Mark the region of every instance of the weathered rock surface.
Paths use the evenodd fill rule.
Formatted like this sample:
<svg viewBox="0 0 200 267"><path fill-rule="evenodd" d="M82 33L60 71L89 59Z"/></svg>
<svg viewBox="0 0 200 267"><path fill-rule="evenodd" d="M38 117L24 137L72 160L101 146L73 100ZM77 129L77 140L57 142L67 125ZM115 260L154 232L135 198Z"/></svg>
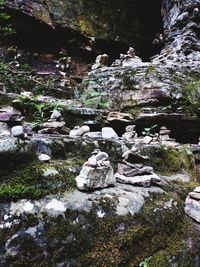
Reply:
<svg viewBox="0 0 200 267"><path fill-rule="evenodd" d="M105 188L112 185L115 185L116 181L114 177L114 172L109 160L108 154L107 153L97 150L92 153L93 154L83 166L83 167L80 173L76 178L76 183L79 190L88 191L94 190L97 189Z"/></svg>

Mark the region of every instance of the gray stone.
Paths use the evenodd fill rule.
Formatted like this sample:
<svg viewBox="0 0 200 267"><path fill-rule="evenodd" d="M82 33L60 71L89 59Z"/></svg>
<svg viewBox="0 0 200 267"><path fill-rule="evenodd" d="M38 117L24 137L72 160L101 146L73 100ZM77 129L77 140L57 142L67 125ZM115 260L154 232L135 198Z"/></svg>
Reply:
<svg viewBox="0 0 200 267"><path fill-rule="evenodd" d="M61 119L62 116L61 113L57 110L56 109L54 110L53 111L50 118L53 119L57 120Z"/></svg>
<svg viewBox="0 0 200 267"><path fill-rule="evenodd" d="M190 197L196 200L200 201L200 193L198 192L191 192L187 195Z"/></svg>
<svg viewBox="0 0 200 267"><path fill-rule="evenodd" d="M124 175L128 177L132 177L137 175L148 174L152 174L153 172L153 168L148 166L145 166L137 168L137 164L135 168L134 168L131 166L129 166L125 164L118 164L118 172L122 175Z"/></svg>
<svg viewBox="0 0 200 267"><path fill-rule="evenodd" d="M116 173L115 176L117 182L126 184L130 184L136 186L148 187L152 185L160 185L161 179L155 174L154 173L149 175L137 175L132 177L128 177L124 175L122 175L118 173Z"/></svg>
<svg viewBox="0 0 200 267"><path fill-rule="evenodd" d="M23 137L24 135L24 130L22 126L14 126L13 128L12 126L11 132L14 137Z"/></svg>
<svg viewBox="0 0 200 267"><path fill-rule="evenodd" d="M48 122L42 123L40 127L45 128L55 128L53 129L62 128L64 125L65 127L65 122L63 121L51 121L53 122Z"/></svg>
<svg viewBox="0 0 200 267"><path fill-rule="evenodd" d="M199 193L200 193L200 187L196 187L194 190L194 192Z"/></svg>
<svg viewBox="0 0 200 267"><path fill-rule="evenodd" d="M186 214L195 220L200 223L200 201L195 200L189 197L187 197L185 203L185 210Z"/></svg>
<svg viewBox="0 0 200 267"><path fill-rule="evenodd" d="M102 132L88 132L90 133L85 133L83 136L87 138L97 139L102 138L104 138L102 136Z"/></svg>
<svg viewBox="0 0 200 267"><path fill-rule="evenodd" d="M77 187L79 190L86 191L90 191L96 189L104 188L109 186L111 185L115 185L115 181L116 183L114 176L113 169L111 166L107 167L104 166L95 168L88 166L84 166L79 175L79 176L76 177L76 181Z"/></svg>
<svg viewBox="0 0 200 267"><path fill-rule="evenodd" d="M113 129L114 128L108 127L103 127L102 130L102 137L105 139L118 139L118 135L117 134Z"/></svg>

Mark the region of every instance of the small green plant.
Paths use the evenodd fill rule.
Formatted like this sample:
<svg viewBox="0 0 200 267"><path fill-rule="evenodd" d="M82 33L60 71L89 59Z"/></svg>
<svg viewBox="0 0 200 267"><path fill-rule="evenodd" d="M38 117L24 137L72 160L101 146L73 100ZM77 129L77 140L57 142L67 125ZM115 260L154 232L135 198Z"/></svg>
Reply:
<svg viewBox="0 0 200 267"><path fill-rule="evenodd" d="M148 267L149 266L149 262L151 258L152 257L149 257L143 260L143 261L139 263L139 267Z"/></svg>
<svg viewBox="0 0 200 267"><path fill-rule="evenodd" d="M154 133L155 133L156 129L158 126L159 125L153 125L152 127L144 128L142 132L142 133L144 136L148 136L153 137Z"/></svg>
<svg viewBox="0 0 200 267"><path fill-rule="evenodd" d="M0 34L4 36L6 35L10 35L15 33L15 32L12 28L10 24L8 24L9 19L10 21L10 17L5 11L4 13L4 8L5 0L0 0L0 25L1 23L0 28Z"/></svg>
<svg viewBox="0 0 200 267"><path fill-rule="evenodd" d="M109 101L106 99L107 93L103 92L98 92L94 90L95 91L92 91L88 93L83 101L86 106L100 108L104 109L109 108Z"/></svg>
<svg viewBox="0 0 200 267"><path fill-rule="evenodd" d="M183 105L184 105L186 110L197 115L198 116L200 116L200 80L198 79L199 80L194 80L187 83L183 91Z"/></svg>

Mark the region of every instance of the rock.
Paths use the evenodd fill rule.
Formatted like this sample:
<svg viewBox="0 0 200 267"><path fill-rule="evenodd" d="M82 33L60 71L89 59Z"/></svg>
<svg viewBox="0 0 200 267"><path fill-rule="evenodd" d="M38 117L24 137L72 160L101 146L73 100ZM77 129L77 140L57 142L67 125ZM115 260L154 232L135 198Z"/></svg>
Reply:
<svg viewBox="0 0 200 267"><path fill-rule="evenodd" d="M48 155L42 153L42 155L41 153L38 157L38 160L45 162L49 162L47 161L51 160L51 157Z"/></svg>
<svg viewBox="0 0 200 267"><path fill-rule="evenodd" d="M117 134L113 129L114 128L108 127L103 127L102 130L102 137L105 139L118 139L118 135Z"/></svg>
<svg viewBox="0 0 200 267"><path fill-rule="evenodd" d="M55 121L51 122L48 122L42 123L40 127L45 128L52 128L56 129L61 128L64 126L65 126L65 122L63 121Z"/></svg>
<svg viewBox="0 0 200 267"><path fill-rule="evenodd" d="M17 110L11 106L6 106L8 107L4 107L0 109L0 122L7 122L18 121L22 121L23 119L22 115L21 117L21 112Z"/></svg>
<svg viewBox="0 0 200 267"><path fill-rule="evenodd" d="M34 94L33 96L33 93L28 91L25 91L20 93L21 95L26 97L30 99L33 98Z"/></svg>
<svg viewBox="0 0 200 267"><path fill-rule="evenodd" d="M4 131L0 132L0 136L10 136L11 135L10 131L6 130L2 130Z"/></svg>
<svg viewBox="0 0 200 267"><path fill-rule="evenodd" d="M110 164L108 154L104 152L102 152L98 149L96 149L92 154L92 155L88 160L88 161L84 163L83 167L80 173L76 178L76 182L78 190L87 191L108 187L110 185L114 185L115 181L113 169L111 165Z"/></svg>
<svg viewBox="0 0 200 267"><path fill-rule="evenodd" d="M126 122L128 123L132 121L134 120L132 119L134 119L132 115L128 113L112 112L110 112L107 117L107 121L109 122L116 121Z"/></svg>
<svg viewBox="0 0 200 267"><path fill-rule="evenodd" d="M200 187L196 187L194 190L194 192L199 193L200 193Z"/></svg>
<svg viewBox="0 0 200 267"><path fill-rule="evenodd" d="M200 223L200 201L198 201L189 197L187 197L185 203L185 210L186 214L195 220L199 223Z"/></svg>
<svg viewBox="0 0 200 267"><path fill-rule="evenodd" d="M108 55L106 54L102 54L104 55L98 55L96 58L95 63L99 63L105 66L109 65L108 64Z"/></svg>
<svg viewBox="0 0 200 267"><path fill-rule="evenodd" d="M103 166L104 167L97 167L95 168L87 166L84 166L79 175L79 176L76 177L76 181L77 187L79 190L86 191L90 191L95 189L99 189L107 187L111 185L115 185L115 180L113 170L111 166L107 167Z"/></svg>
<svg viewBox="0 0 200 267"><path fill-rule="evenodd" d="M89 126L85 126L79 127L80 126L75 126L73 130L70 131L69 136L72 137L83 136L85 134L90 132L90 128Z"/></svg>
<svg viewBox="0 0 200 267"><path fill-rule="evenodd" d="M133 147L132 149L127 151L127 152L124 153L122 157L128 162L133 163L144 163L148 158L147 156L143 156L138 153L136 149L136 151L134 151L135 148Z"/></svg>
<svg viewBox="0 0 200 267"><path fill-rule="evenodd" d="M150 144L152 142L153 138L149 136L145 136L142 140L143 143L146 144Z"/></svg>
<svg viewBox="0 0 200 267"><path fill-rule="evenodd" d="M45 169L43 173L43 175L45 178L48 177L56 177L54 176L59 175L59 173L56 169L50 168L46 169Z"/></svg>
<svg viewBox="0 0 200 267"><path fill-rule="evenodd" d="M130 125L126 126L125 130L127 131L125 132L134 132L136 126L134 125Z"/></svg>
<svg viewBox="0 0 200 267"><path fill-rule="evenodd" d="M24 137L24 130L22 126L14 126L13 128L12 126L11 132L14 137Z"/></svg>
<svg viewBox="0 0 200 267"><path fill-rule="evenodd" d="M137 169L137 166L133 165L136 167L134 168L125 164L120 164L122 163L118 164L118 172L122 175L126 175L124 176L131 177L137 175L147 174L151 174L153 173L153 169L152 167L144 166L141 167L140 165Z"/></svg>
<svg viewBox="0 0 200 267"><path fill-rule="evenodd" d="M191 192L187 195L193 199L200 201L200 193L198 192Z"/></svg>
<svg viewBox="0 0 200 267"><path fill-rule="evenodd" d="M58 120L62 118L62 116L60 112L59 111L55 109L54 111L53 109L53 111L50 118L56 120Z"/></svg>
<svg viewBox="0 0 200 267"><path fill-rule="evenodd" d="M128 177L124 175L122 175L118 173L116 173L115 176L117 182L125 184L130 184L135 186L150 187L152 185L160 185L161 181L161 180L158 175L154 174L144 175L137 175L132 177Z"/></svg>
<svg viewBox="0 0 200 267"><path fill-rule="evenodd" d="M102 132L88 132L90 133L85 133L83 136L87 138L93 138L91 139L95 138L94 139L104 138L102 136Z"/></svg>

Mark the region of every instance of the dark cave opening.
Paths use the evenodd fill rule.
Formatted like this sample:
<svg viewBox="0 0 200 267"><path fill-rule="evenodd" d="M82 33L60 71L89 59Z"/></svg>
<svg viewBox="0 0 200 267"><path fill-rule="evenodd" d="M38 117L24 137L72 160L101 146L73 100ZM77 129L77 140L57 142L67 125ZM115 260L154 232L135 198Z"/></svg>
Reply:
<svg viewBox="0 0 200 267"><path fill-rule="evenodd" d="M178 143L183 144L197 144L200 136L200 122L197 120L184 119L182 120L179 118L168 118L159 117L152 119L153 118L148 118L140 120L140 119L133 122L134 125L136 125L135 129L138 135L139 136L143 136L142 132L143 132L145 128L152 128L154 129L150 132L153 134L159 132L160 128L164 126L166 127L171 131L170 138L175 139ZM110 123L106 126L112 127L115 130L119 137L121 137L125 132L125 130L126 126L132 124L118 121L114 121ZM153 127L156 126L155 128Z"/></svg>
<svg viewBox="0 0 200 267"><path fill-rule="evenodd" d="M55 29L45 24L40 22L35 19L20 12L8 9L6 11L11 15L12 21L11 21L17 33L11 38L10 43L15 44L20 48L33 52L51 53L56 54L64 47L69 52L71 56L79 56L87 62L93 62L97 54L106 53L109 55L111 62L118 58L119 58L120 53L126 53L129 46L134 46L138 55L145 61L149 61L152 56L159 53L163 46L163 44L158 42L153 42L158 33L162 33L161 0L154 0L154 4L146 0L134 1L126 0L124 5L118 3L113 4L114 13L118 8L119 4L125 7L121 11L120 17L116 19L115 32L116 36L120 36L120 40L105 40L96 38L95 44L93 46L91 51L84 48L90 45L90 39L69 28L64 28L57 26Z"/></svg>

